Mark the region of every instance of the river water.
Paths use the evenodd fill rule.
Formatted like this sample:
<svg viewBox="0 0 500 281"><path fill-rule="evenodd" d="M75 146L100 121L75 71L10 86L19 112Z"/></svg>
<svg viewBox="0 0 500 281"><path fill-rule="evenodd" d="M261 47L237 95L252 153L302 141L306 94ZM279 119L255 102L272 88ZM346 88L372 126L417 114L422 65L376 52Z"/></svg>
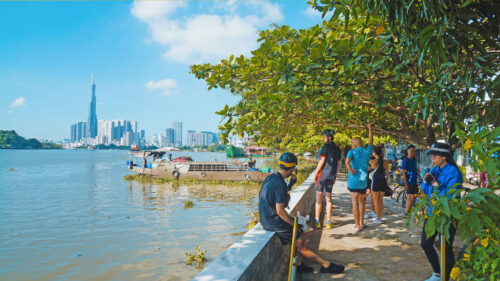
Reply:
<svg viewBox="0 0 500 281"><path fill-rule="evenodd" d="M129 173L125 163L129 156L124 151L48 150L0 150L0 280L190 280L200 269L195 266L185 264L185 252L193 252L196 245L207 251L208 261L213 260L246 231L250 213L257 210L256 199L260 187L154 184L124 181L123 176ZM216 159L225 160L225 155L221 153L185 153L175 152L174 157L181 155L192 156L194 160L207 161ZM184 202L187 198L195 203L194 208L184 209Z"/></svg>

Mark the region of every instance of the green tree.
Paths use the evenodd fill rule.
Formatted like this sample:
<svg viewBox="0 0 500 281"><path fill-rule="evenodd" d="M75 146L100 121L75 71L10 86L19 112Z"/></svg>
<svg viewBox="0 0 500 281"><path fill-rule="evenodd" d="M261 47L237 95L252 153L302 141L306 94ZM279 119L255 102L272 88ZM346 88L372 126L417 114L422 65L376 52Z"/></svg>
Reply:
<svg viewBox="0 0 500 281"><path fill-rule="evenodd" d="M265 144L280 143L285 136L300 136L307 127L337 127L343 129L363 129L367 122L372 122L375 132L422 145L429 145L442 136L456 148L460 144L453 134L456 122L478 114L482 123L498 123L497 118L493 118L499 107L497 92L500 82L495 73L499 73L498 58L495 48L498 44L498 20L494 15L495 5L491 0L481 4L459 1L448 6L441 1L335 1L323 0L319 5L316 0L310 3L325 14L330 10L334 14L321 25L298 31L283 25L260 33L260 45L250 58L231 56L217 64L192 65L191 70L197 78L205 80L210 89L216 87L230 90L233 94L241 96L240 102L232 106L227 105L219 113L224 120L220 128L227 133L248 134ZM474 22L473 27L464 26L464 22ZM479 43L472 38L479 38Z"/></svg>

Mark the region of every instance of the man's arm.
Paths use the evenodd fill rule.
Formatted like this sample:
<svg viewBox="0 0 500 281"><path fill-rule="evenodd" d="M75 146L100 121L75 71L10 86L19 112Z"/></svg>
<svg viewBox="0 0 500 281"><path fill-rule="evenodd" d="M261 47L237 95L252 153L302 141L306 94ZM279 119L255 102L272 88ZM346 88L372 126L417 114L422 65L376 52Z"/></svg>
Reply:
<svg viewBox="0 0 500 281"><path fill-rule="evenodd" d="M346 166L348 170L351 174L352 175L354 175L355 174L357 170L353 170L353 169L350 163L351 159L352 158L346 158Z"/></svg>
<svg viewBox="0 0 500 281"><path fill-rule="evenodd" d="M293 220L288 214L285 209L285 204L283 203L276 203L276 208L277 214L278 214L280 218L289 224L293 226L294 224Z"/></svg>
<svg viewBox="0 0 500 281"><path fill-rule="evenodd" d="M322 168L326 161L326 157L320 157L320 159L316 168L314 172L314 178L316 181L317 176L319 172Z"/></svg>
<svg viewBox="0 0 500 281"><path fill-rule="evenodd" d="M401 165L404 183L406 191L410 190L409 189L409 185L408 181L407 174L406 164L404 160L403 159L402 165Z"/></svg>
<svg viewBox="0 0 500 281"><path fill-rule="evenodd" d="M373 138L372 127L371 123L368 123L369 137L369 145L373 146Z"/></svg>

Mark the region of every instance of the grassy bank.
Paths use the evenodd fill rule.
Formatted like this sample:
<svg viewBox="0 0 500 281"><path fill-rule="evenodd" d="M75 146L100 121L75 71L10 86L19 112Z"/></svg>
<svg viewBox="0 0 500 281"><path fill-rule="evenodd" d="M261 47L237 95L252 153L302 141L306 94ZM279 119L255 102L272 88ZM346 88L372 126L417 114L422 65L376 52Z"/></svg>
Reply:
<svg viewBox="0 0 500 281"><path fill-rule="evenodd" d="M131 181L131 180L143 182L162 184L166 183L187 184L202 184L215 185L236 186L257 186L261 184L257 182L247 181L241 181L219 180L207 180L185 179L163 178L158 178L147 175L135 174L130 174L132 175L127 175L122 178L125 180Z"/></svg>

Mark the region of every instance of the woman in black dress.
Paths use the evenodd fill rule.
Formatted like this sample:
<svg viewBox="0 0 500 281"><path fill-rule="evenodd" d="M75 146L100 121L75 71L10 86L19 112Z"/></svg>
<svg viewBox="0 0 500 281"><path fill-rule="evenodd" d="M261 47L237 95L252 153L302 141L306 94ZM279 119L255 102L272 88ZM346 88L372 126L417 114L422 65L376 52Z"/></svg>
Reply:
<svg viewBox="0 0 500 281"><path fill-rule="evenodd" d="M369 176L370 180L370 189L372 193L372 197L374 202L375 208L376 217L373 218L373 222L381 225L382 221L381 217L383 209L383 199L385 192L388 187L387 180L389 171L388 167L388 163L384 159L384 149L383 145L375 146L370 159L370 165L372 169Z"/></svg>

